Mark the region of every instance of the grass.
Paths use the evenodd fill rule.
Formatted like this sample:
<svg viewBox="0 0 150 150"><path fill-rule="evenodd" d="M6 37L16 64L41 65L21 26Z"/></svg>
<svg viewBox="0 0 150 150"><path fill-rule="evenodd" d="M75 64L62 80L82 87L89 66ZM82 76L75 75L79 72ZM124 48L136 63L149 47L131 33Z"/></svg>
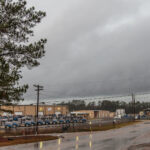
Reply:
<svg viewBox="0 0 150 150"><path fill-rule="evenodd" d="M55 128L39 128L39 134L57 133L70 132L68 133L73 132L88 132L92 130L93 131L103 131L113 129L115 129L131 125L135 124L141 121L130 121L132 122L118 123L116 125L110 124L108 124L100 126L99 124L95 125L91 125L91 127L89 124L78 126L80 127L74 127L76 128L70 127L68 130L64 131L63 131L61 127ZM9 130L6 132L3 130L0 131L0 136L14 136L29 135L33 135L35 134L35 130L34 128L32 129L27 130L25 129L26 130L21 130L13 131Z"/></svg>
<svg viewBox="0 0 150 150"><path fill-rule="evenodd" d="M3 146L7 146L20 144L31 143L35 142L46 141L58 139L58 137L56 136L20 136L22 137L17 137L5 138L7 137L3 138L5 137L0 138L0 147Z"/></svg>
<svg viewBox="0 0 150 150"><path fill-rule="evenodd" d="M108 130L121 128L127 126L136 124L140 122L141 121L133 121L135 122L131 122L119 123L115 125L111 124L103 126L94 126L92 127L91 125L91 128L78 129L76 132L82 132L97 131L104 131Z"/></svg>

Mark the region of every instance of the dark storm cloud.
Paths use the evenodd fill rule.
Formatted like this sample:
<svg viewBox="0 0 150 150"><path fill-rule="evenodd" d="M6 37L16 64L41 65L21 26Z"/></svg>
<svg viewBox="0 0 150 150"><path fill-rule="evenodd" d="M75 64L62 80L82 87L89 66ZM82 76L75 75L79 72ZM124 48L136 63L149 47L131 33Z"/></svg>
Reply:
<svg viewBox="0 0 150 150"><path fill-rule="evenodd" d="M45 96L50 97L85 96L91 96L109 94L120 94L129 92L129 88L130 88L137 92L146 91L150 90L150 71L149 67L150 61L150 41L149 43L150 35L150 4L149 0L99 0L75 0L77 1L69 0L45 0L44 2L39 0L30 0L28 5L35 5L37 9L41 9L47 11L47 16L39 26L35 29L35 39L39 39L41 37L47 37L48 41L46 48L47 54L41 61L41 65L33 70L27 71L26 68L23 72L24 77L23 82L27 82L31 85L34 83L39 83L45 86Z"/></svg>

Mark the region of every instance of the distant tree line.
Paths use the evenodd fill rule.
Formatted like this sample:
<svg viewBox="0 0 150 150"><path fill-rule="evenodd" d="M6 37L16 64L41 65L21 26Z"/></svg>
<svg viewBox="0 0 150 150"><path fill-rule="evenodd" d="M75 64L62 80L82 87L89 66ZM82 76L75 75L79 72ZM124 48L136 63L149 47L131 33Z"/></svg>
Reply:
<svg viewBox="0 0 150 150"><path fill-rule="evenodd" d="M73 101L65 102L60 103L60 105L66 105L68 106L70 111L81 110L107 110L113 112L117 111L116 110L116 109L120 109L121 108L125 109L126 113L133 113L133 110L134 106L132 102L116 101L111 101L107 100L99 101L97 103L93 101L88 103L87 103L83 100L71 100ZM138 113L143 110L147 108L150 108L150 102L141 102L137 101L136 103L135 101L135 112Z"/></svg>

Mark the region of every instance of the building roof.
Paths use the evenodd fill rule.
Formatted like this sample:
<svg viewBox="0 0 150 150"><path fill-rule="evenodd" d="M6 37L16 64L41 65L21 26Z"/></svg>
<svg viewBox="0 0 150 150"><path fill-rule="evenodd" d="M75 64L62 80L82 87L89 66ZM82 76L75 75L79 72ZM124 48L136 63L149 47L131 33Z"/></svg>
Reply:
<svg viewBox="0 0 150 150"><path fill-rule="evenodd" d="M90 113L78 112L71 112L71 114L75 114L84 115L88 115Z"/></svg>

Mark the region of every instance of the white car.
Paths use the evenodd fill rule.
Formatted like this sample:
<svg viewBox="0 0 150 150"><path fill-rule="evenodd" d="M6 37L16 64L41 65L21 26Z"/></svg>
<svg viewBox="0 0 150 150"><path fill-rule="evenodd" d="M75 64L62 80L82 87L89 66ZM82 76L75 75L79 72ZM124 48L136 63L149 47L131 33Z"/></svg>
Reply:
<svg viewBox="0 0 150 150"><path fill-rule="evenodd" d="M120 114L119 116L115 116L114 119L121 119L121 118Z"/></svg>

